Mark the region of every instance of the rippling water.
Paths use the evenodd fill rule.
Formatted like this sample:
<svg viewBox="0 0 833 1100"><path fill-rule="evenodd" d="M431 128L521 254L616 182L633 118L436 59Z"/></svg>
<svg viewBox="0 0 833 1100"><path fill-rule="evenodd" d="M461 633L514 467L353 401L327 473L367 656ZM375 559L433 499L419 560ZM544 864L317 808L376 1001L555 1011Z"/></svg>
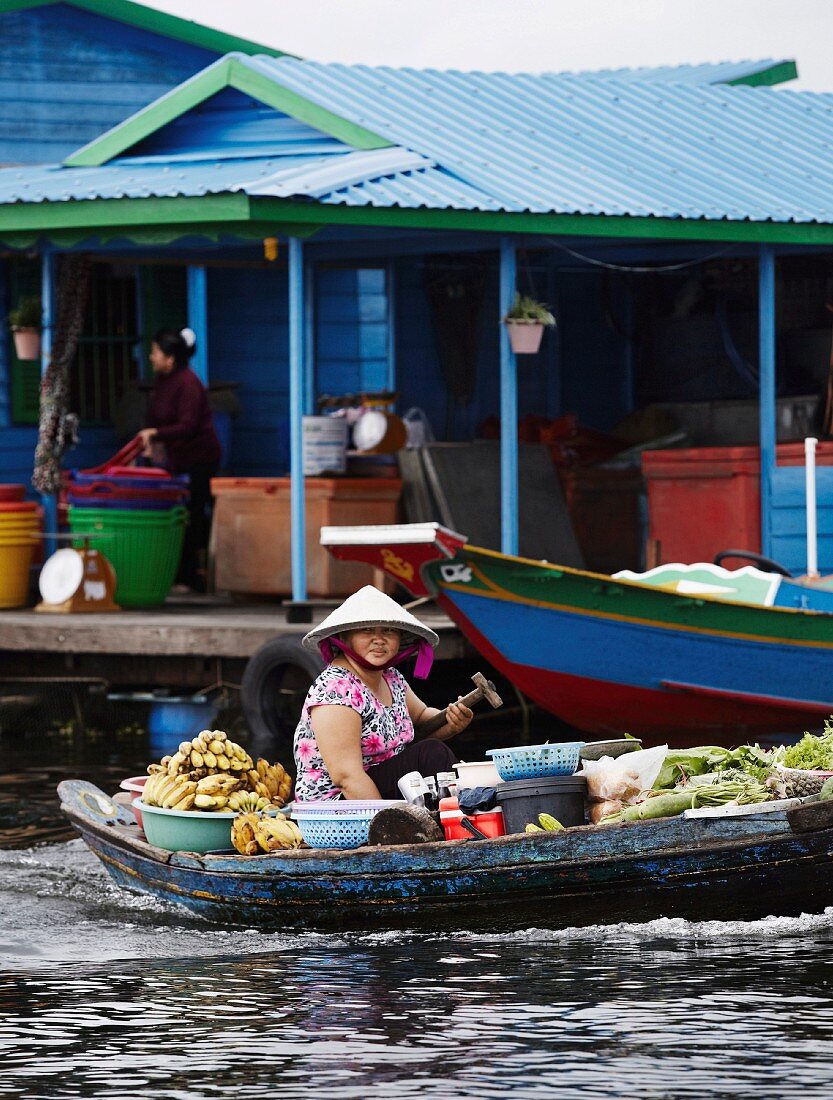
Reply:
<svg viewBox="0 0 833 1100"><path fill-rule="evenodd" d="M25 761L0 784L0 837L16 846L0 851L0 1096L34 1098L157 1098L167 1100L270 1094L296 1099L316 1093L341 1100L370 1097L519 1097L772 1098L833 1096L833 913L755 922L693 924L682 920L501 935L350 934L264 934L209 926L175 907L118 890L79 839L64 840L50 786L73 765L93 779L136 771L134 760L68 765L53 748L48 768ZM48 842L31 847L24 842L37 829Z"/></svg>

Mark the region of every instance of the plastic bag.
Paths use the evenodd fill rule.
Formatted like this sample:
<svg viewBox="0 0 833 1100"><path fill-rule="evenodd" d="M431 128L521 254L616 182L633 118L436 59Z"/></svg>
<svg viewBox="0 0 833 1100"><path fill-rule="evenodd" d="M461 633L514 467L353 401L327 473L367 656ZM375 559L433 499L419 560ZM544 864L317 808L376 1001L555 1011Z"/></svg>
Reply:
<svg viewBox="0 0 833 1100"><path fill-rule="evenodd" d="M426 413L421 407L413 406L404 413L402 419L407 431L407 448L416 448L435 442L435 437Z"/></svg>
<svg viewBox="0 0 833 1100"><path fill-rule="evenodd" d="M624 809L624 803L617 799L612 799L599 802L592 802L589 806L589 819L592 824L599 824L606 816L616 813Z"/></svg>
<svg viewBox="0 0 833 1100"><path fill-rule="evenodd" d="M603 757L596 761L585 761L583 768L578 774L583 775L587 782L587 796L590 801L599 802L617 800L627 805L634 803L641 792L651 788L660 772L668 749L667 745L627 753L617 758Z"/></svg>

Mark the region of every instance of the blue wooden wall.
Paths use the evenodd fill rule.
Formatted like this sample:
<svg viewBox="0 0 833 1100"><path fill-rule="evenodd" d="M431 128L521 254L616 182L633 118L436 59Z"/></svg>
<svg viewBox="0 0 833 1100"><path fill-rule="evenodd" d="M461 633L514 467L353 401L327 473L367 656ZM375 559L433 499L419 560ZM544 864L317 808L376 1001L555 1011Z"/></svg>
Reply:
<svg viewBox="0 0 833 1100"><path fill-rule="evenodd" d="M483 305L479 316L477 336L477 359L475 392L470 403L463 405L451 399L438 357L428 300L423 289L421 256L398 260L395 266L396 387L400 394L398 411L404 412L411 406L423 407L438 439L463 440L474 438L481 423L489 417L499 417L499 317L497 257L489 269ZM560 398L561 328L545 332L541 350L537 355L517 357L519 418L532 414L547 417L557 417L563 409ZM533 278L535 293L554 306L555 285L550 271L536 268L531 274L522 269L522 278Z"/></svg>
<svg viewBox="0 0 833 1100"><path fill-rule="evenodd" d="M385 268L319 267L315 273L315 337L316 393L338 394L385 390L388 386L388 343L389 337L387 281Z"/></svg>
<svg viewBox="0 0 833 1100"><path fill-rule="evenodd" d="M805 471L802 467L777 467L774 473L772 492L772 558L785 566L795 574L803 574L806 569L806 514ZM833 466L817 466L817 502L818 556L819 571L822 575L833 573Z"/></svg>
<svg viewBox="0 0 833 1100"><path fill-rule="evenodd" d="M242 407L232 426L231 473L242 476L282 475L288 468L288 291L286 271L282 269L213 267L208 269L209 377L211 381L234 381L240 384L236 392Z"/></svg>
<svg viewBox="0 0 833 1100"><path fill-rule="evenodd" d="M218 54L63 4L58 4L0 14L0 97L4 106L0 114L0 163L57 162L216 59Z"/></svg>

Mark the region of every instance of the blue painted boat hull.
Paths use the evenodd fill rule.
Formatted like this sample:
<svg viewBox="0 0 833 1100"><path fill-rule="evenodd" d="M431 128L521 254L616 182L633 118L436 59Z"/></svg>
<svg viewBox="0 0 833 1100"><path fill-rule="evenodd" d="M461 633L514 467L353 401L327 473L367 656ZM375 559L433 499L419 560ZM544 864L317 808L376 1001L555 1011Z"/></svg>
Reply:
<svg viewBox="0 0 833 1100"><path fill-rule="evenodd" d="M833 828L797 835L780 812L752 818L697 820L675 819L621 826L572 828L559 833L345 851L303 850L253 857L162 852L142 841L130 819L90 785L72 781L60 786L63 810L119 886L180 904L211 921L245 926L355 929L411 927L504 930L534 926L550 928L672 916L730 919L818 911L833 903ZM94 812L78 798L91 792L104 801L105 812Z"/></svg>

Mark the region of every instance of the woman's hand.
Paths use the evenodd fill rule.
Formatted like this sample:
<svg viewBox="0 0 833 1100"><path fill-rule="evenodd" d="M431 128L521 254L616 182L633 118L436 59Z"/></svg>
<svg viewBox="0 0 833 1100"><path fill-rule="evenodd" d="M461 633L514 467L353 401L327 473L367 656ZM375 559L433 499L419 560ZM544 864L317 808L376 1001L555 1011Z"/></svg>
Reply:
<svg viewBox="0 0 833 1100"><path fill-rule="evenodd" d="M462 703L462 696L458 696L458 701L451 704L447 707L446 714L446 725L452 735L458 734L468 727L474 717L473 712L469 707Z"/></svg>
<svg viewBox="0 0 833 1100"><path fill-rule="evenodd" d="M138 433L138 437L141 439L143 447L143 457L150 457L151 451L151 443L157 433L156 428L144 428Z"/></svg>

